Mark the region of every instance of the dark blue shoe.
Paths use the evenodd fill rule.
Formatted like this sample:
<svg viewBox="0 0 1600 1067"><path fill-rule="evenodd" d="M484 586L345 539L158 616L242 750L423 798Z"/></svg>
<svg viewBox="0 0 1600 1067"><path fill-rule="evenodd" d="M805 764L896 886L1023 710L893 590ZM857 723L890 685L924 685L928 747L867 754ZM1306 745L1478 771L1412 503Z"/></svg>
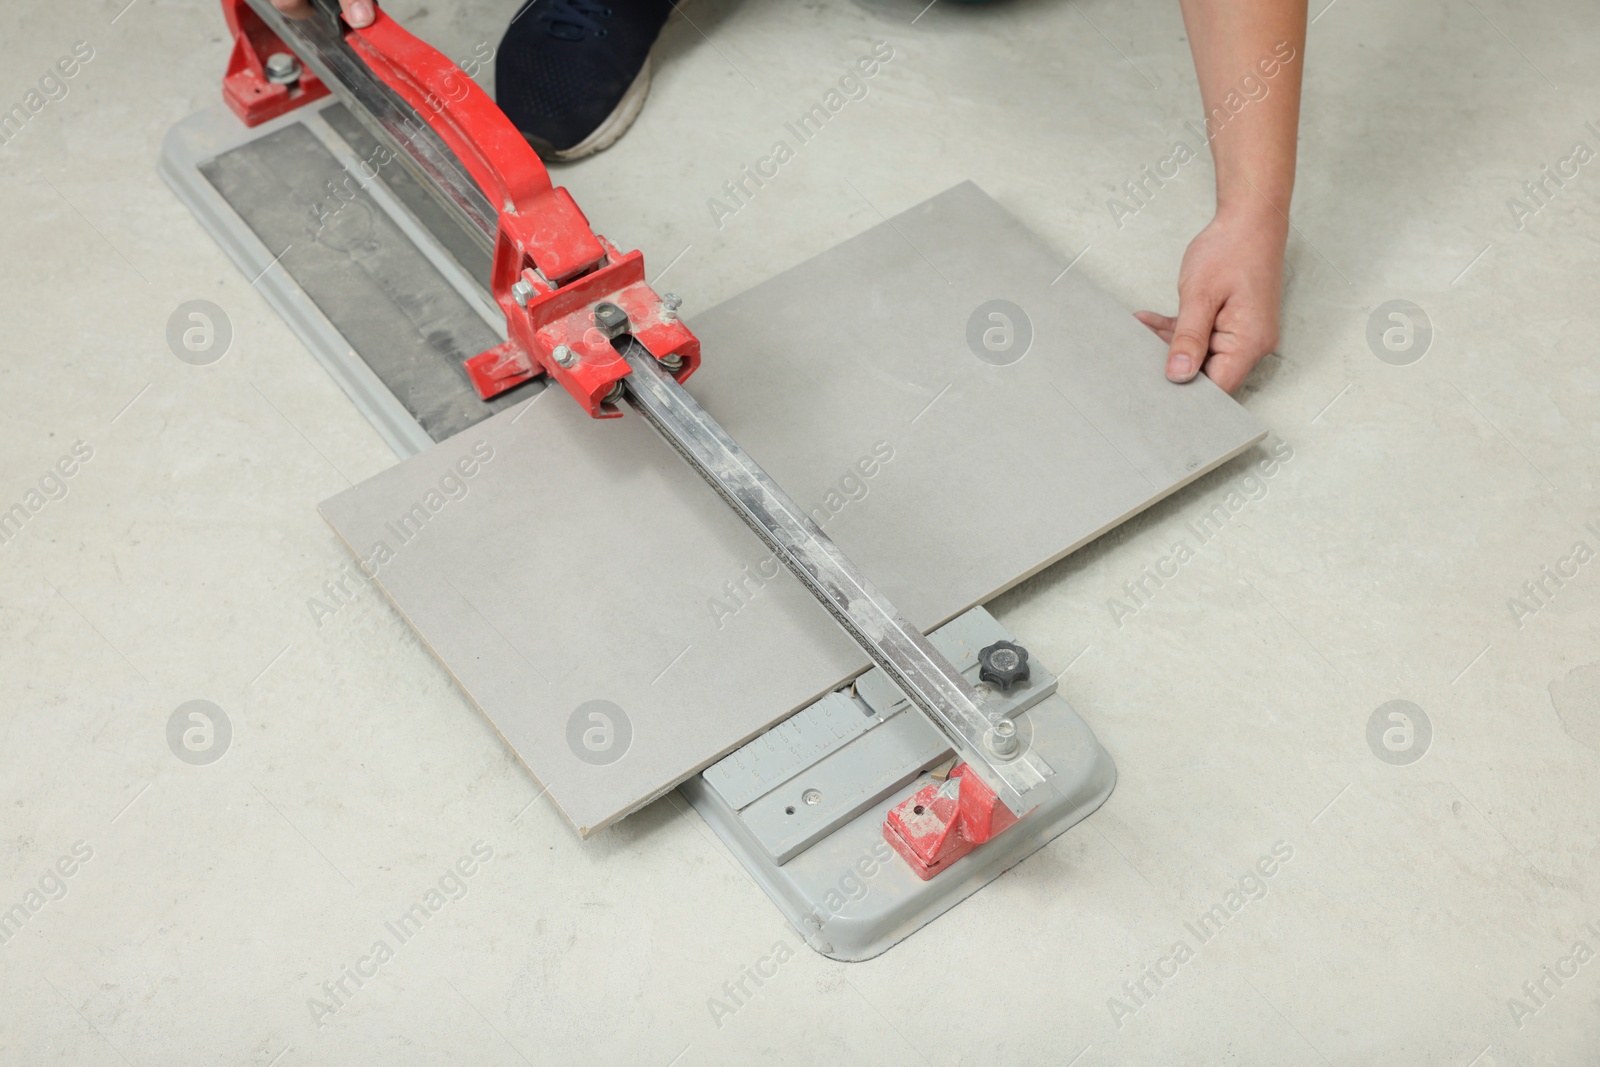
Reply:
<svg viewBox="0 0 1600 1067"><path fill-rule="evenodd" d="M673 0L531 0L518 10L503 38L496 59L496 102L543 158L557 160L574 160L608 147L624 133L642 109L650 82L650 53L673 6Z"/></svg>

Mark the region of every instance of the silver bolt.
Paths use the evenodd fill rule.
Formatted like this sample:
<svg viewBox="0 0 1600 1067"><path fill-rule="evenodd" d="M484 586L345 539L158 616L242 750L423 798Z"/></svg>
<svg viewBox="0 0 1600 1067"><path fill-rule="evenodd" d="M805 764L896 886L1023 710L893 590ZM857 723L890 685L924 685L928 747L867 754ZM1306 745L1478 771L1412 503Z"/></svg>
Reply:
<svg viewBox="0 0 1600 1067"><path fill-rule="evenodd" d="M511 286L511 294L519 306L526 307L534 292L532 284L525 279L520 279Z"/></svg>
<svg viewBox="0 0 1600 1067"><path fill-rule="evenodd" d="M1002 718L992 724L986 734L986 744L997 756L1008 757L1015 755L1020 747L1021 742L1018 736L1015 722L1009 719Z"/></svg>
<svg viewBox="0 0 1600 1067"><path fill-rule="evenodd" d="M821 802L822 796L819 790L812 788L805 791L802 795L802 800L808 805L815 805Z"/></svg>
<svg viewBox="0 0 1600 1067"><path fill-rule="evenodd" d="M275 53L267 58L264 64L268 81L275 84L292 84L298 81L301 75L301 67L297 58L289 53Z"/></svg>
<svg viewBox="0 0 1600 1067"><path fill-rule="evenodd" d="M552 352L552 356L561 367L569 367L577 362L577 355L567 344L556 345Z"/></svg>
<svg viewBox="0 0 1600 1067"><path fill-rule="evenodd" d="M658 362L665 368L670 371L675 371L681 368L684 361L681 355L674 353L669 353L658 358Z"/></svg>
<svg viewBox="0 0 1600 1067"><path fill-rule="evenodd" d="M682 304L682 298L678 294L670 292L662 296L662 317L666 319L676 319Z"/></svg>

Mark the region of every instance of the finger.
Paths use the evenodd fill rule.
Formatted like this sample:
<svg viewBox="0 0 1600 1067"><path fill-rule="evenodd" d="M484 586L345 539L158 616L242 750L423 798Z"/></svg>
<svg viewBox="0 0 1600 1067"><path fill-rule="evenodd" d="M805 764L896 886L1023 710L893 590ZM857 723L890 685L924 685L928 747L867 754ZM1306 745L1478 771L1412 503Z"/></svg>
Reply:
<svg viewBox="0 0 1600 1067"><path fill-rule="evenodd" d="M1170 345L1176 320L1172 317L1148 311L1136 311L1133 316L1154 333L1165 343Z"/></svg>
<svg viewBox="0 0 1600 1067"><path fill-rule="evenodd" d="M1221 301L1207 294L1180 293L1180 307L1170 343L1166 372L1168 379L1180 383L1192 380L1205 362L1216 317Z"/></svg>
<svg viewBox="0 0 1600 1067"><path fill-rule="evenodd" d="M1252 358L1240 352L1214 353L1205 365L1204 372L1212 381L1230 395L1237 391L1261 357Z"/></svg>
<svg viewBox="0 0 1600 1067"><path fill-rule="evenodd" d="M274 6L285 15L291 18L302 19L309 17L311 13L311 9L307 0L272 0Z"/></svg>
<svg viewBox="0 0 1600 1067"><path fill-rule="evenodd" d="M369 0L341 0L341 5L345 21L354 28L361 28L369 26L375 21L376 5Z"/></svg>
<svg viewBox="0 0 1600 1067"><path fill-rule="evenodd" d="M1205 365L1205 373L1220 387L1231 395L1241 386L1256 366L1268 355L1276 351L1277 342L1276 333L1246 331L1241 335L1218 334L1220 350L1213 353Z"/></svg>

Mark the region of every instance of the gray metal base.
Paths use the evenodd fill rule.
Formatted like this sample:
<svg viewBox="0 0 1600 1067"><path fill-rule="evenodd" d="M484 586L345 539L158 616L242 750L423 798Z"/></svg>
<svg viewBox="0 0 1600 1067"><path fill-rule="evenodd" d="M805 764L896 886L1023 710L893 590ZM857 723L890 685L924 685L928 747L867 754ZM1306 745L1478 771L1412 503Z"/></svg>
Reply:
<svg viewBox="0 0 1600 1067"><path fill-rule="evenodd" d="M954 754L946 741L875 668L848 688L823 698L681 785L680 790L811 946L828 957L848 962L872 958L904 939L1089 815L1111 794L1117 774L1110 756L1057 690L1056 680L1034 657L1031 682L994 696L1053 770L1038 807L1011 828L924 882L884 840L885 814L926 784L947 776ZM974 608L928 636L938 649L975 682L977 649L998 640L1016 640L982 608Z"/></svg>
<svg viewBox="0 0 1600 1067"><path fill-rule="evenodd" d="M159 169L169 186L297 334L400 457L412 455L536 394L544 384L535 380L486 402L477 397L460 362L504 340L504 319L487 293L488 259L474 241L401 166L384 155L377 143L344 107L330 98L250 129L221 104L189 116L168 130Z"/></svg>

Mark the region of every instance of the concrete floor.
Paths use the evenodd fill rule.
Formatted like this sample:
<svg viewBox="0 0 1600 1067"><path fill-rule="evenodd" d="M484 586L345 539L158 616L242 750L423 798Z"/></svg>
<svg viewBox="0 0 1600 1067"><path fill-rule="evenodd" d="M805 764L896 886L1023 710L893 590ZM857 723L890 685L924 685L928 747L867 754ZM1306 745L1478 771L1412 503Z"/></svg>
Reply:
<svg viewBox="0 0 1600 1067"><path fill-rule="evenodd" d="M1258 492L1241 460L993 604L998 616L1052 665L1075 661L1063 688L1119 762L1118 790L1089 821L878 961L843 966L811 953L675 795L582 844L388 604L372 590L318 629L305 604L346 560L313 505L395 458L156 176L166 127L215 100L228 46L211 0L69 0L0 10L5 106L83 40L94 56L0 153L0 322L3 330L0 506L41 505L0 554L0 907L34 911L0 951L0 1063L17 1064L679 1063L1568 1065L1600 1060L1600 861L1595 804L1600 758L1600 385L1593 345L1600 175L1581 167L1519 231L1507 200L1600 135L1600 15L1582 2L1336 0L1313 24L1284 340L1241 397L1293 451ZM601 231L639 246L695 308L715 302L969 176L1130 307L1170 309L1179 254L1208 216L1209 162L1195 162L1119 229L1106 202L1201 114L1173 0L1016 0L978 8L914 0L692 1L667 31L654 93L638 127L612 151L560 173ZM716 226L706 202L882 38L894 60L748 205ZM395 1L391 11L454 56L497 41L506 4ZM310 1004L440 880L458 897L320 1020ZM206 368L178 361L165 341L168 315L189 299L213 300L232 323L231 351ZM1423 359L1393 366L1368 346L1369 318L1391 299L1420 304L1434 331ZM168 719L191 699L214 701L232 727L224 758L207 766L175 758ZM1367 727L1389 700L1413 701L1432 728L1424 757L1402 766ZM1142 605L1121 591L1183 538L1196 555ZM1187 528L1235 486L1252 497L1203 547ZM784 961L730 1016L711 1003L765 956ZM1230 895L1238 910L1204 943L1186 925Z"/></svg>

